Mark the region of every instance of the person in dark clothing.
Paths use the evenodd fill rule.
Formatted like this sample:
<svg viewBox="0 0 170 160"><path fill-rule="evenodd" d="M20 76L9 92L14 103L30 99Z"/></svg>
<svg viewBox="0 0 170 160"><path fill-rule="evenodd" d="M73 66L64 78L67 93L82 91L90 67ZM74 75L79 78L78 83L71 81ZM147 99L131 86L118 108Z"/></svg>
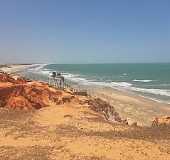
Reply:
<svg viewBox="0 0 170 160"><path fill-rule="evenodd" d="M55 78L56 76L56 72L52 72L52 77Z"/></svg>

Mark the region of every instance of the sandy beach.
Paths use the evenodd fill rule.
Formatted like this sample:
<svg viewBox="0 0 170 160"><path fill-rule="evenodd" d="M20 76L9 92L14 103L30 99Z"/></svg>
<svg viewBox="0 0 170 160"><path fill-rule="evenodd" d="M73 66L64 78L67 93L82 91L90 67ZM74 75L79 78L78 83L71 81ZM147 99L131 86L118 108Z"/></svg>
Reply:
<svg viewBox="0 0 170 160"><path fill-rule="evenodd" d="M156 115L161 115L168 114L169 112L168 106L162 106L164 105L138 96L125 93L119 91L111 92L107 88L107 92L100 92L104 89L99 90L96 94L110 103L120 115L122 119L130 117L132 121L137 121L139 125L137 126L133 126L122 123L108 121L99 108L89 105L90 96L72 95L71 92L58 90L50 87L51 93L55 92L58 93L59 99L54 99L58 101L61 97L63 103L58 103L50 102L45 108L38 99L31 99L43 106L42 108L36 109L19 109L16 103L10 103L17 108L0 107L0 159L15 160L31 159L40 160L68 160L72 159L76 160L80 159L91 160L127 160L131 159L138 160L153 160L157 159L166 160L170 159L170 128L167 126L153 127L139 126L143 124L149 124L151 119ZM26 83L21 80L23 86L28 86L33 85L33 88L24 96L30 98L31 92L38 90L38 95L33 94L33 97L38 97L42 91L45 97L41 100L45 103L49 99L46 96L47 85L36 81ZM100 102L101 107L105 106L109 106L108 104ZM11 88L11 83L7 83L7 87ZM1 85L0 86L1 91L6 88ZM16 71L15 66L11 71ZM24 102L18 105L23 106ZM20 90L14 94L19 94ZM0 83L4 85L5 81ZM16 95L11 97L11 98L15 98ZM18 83L14 86L18 87Z"/></svg>
<svg viewBox="0 0 170 160"><path fill-rule="evenodd" d="M37 65L38 64L8 64L10 65L6 64L8 65L2 65L2 68L0 65L0 70L4 72L6 72L12 74L13 73L14 74L15 73L23 70Z"/></svg>
<svg viewBox="0 0 170 160"><path fill-rule="evenodd" d="M95 86L95 89L90 89L89 93L94 96L101 98L106 101L108 102L115 107L116 110L120 113L121 117L127 118L130 123L134 122L138 122L139 125L144 126L150 126L152 122L152 121L155 117L168 116L170 115L170 105L165 103L158 102L138 95L133 93L122 91L110 88L98 87L96 88Z"/></svg>

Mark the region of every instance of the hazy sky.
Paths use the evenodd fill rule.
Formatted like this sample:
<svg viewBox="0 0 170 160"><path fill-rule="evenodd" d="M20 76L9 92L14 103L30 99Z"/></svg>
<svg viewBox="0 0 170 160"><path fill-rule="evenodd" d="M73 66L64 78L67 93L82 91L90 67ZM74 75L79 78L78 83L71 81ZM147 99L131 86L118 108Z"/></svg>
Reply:
<svg viewBox="0 0 170 160"><path fill-rule="evenodd" d="M62 63L79 63L132 62L170 62L170 0L0 0L0 63L22 63L29 62Z"/></svg>

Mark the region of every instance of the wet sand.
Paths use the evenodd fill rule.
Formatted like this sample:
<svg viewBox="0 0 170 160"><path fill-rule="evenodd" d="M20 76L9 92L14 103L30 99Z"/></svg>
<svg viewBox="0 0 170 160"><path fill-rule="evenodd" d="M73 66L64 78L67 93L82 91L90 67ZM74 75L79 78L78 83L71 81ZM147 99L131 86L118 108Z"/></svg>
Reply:
<svg viewBox="0 0 170 160"><path fill-rule="evenodd" d="M121 116L122 117L126 119L127 118L130 124L134 122L137 122L139 125L144 126L151 126L152 121L155 117L166 116L170 116L170 104L162 103L137 95L137 94L124 91L122 91L110 88L102 87L98 87L100 86L96 87L86 87L90 95L98 97L108 102L112 105L113 105L116 110Z"/></svg>

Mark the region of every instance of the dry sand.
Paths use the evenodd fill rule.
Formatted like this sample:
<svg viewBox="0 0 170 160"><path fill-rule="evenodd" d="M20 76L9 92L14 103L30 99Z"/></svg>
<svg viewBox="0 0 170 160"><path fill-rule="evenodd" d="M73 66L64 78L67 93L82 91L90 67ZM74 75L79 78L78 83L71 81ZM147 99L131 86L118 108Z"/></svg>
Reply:
<svg viewBox="0 0 170 160"><path fill-rule="evenodd" d="M43 108L37 111L33 111L32 113L21 111L13 111L2 108L0 110L0 159L7 160L73 160L121 160L170 160L170 128L158 128L136 127L130 127L126 125L114 124L108 122L104 120L103 116L89 109L87 105L80 105L77 100L82 98L79 96L70 103L62 105L52 105L49 107Z"/></svg>

